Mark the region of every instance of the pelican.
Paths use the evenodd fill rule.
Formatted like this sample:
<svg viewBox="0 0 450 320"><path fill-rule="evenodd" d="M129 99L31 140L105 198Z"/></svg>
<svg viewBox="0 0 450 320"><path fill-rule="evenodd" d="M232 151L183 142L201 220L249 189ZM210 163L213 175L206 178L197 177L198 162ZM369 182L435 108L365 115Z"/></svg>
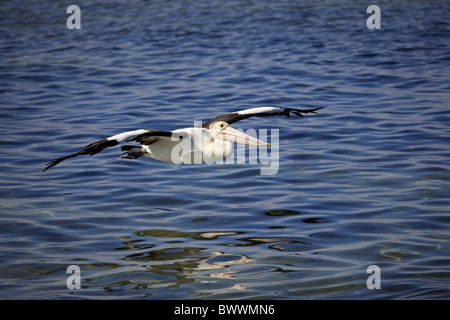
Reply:
<svg viewBox="0 0 450 320"><path fill-rule="evenodd" d="M251 117L284 116L288 117L292 114L303 117L303 114L316 113L321 107L306 110L294 108L280 107L259 107L223 114L203 122L198 126L168 131L153 129L141 129L125 132L88 144L83 150L51 161L45 165L43 172L55 166L64 160L81 155L94 155L109 147L113 147L123 142L135 142L141 145L123 145L121 149L124 153L120 158L131 159L136 159L140 157L146 157L169 163L180 164L201 163L216 160L225 159L233 153L233 143L259 147L269 147L269 144L231 127L232 123Z"/></svg>

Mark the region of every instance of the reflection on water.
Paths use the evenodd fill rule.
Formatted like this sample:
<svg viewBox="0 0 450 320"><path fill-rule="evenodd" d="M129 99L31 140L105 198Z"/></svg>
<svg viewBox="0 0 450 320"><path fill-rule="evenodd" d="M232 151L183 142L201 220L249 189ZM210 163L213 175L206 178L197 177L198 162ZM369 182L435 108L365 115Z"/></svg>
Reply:
<svg viewBox="0 0 450 320"><path fill-rule="evenodd" d="M312 245L310 239L302 238L287 238L281 237L277 238L273 238L267 237L269 238L243 238L239 240L247 242L242 246L252 246L262 244L269 244L267 248L283 251L288 251L297 252L315 249L320 247ZM240 246L240 244L237 245Z"/></svg>
<svg viewBox="0 0 450 320"><path fill-rule="evenodd" d="M63 2L0 3L0 236L0 298L53 299L142 299L377 299L450 298L449 250L450 138L449 95L449 6L438 1L381 2L383 22L381 30L367 30L364 4L352 1L308 2L307 6L292 2L194 1L170 2L120 1L81 3L82 30L66 29ZM177 129L226 112L267 105L301 107L326 106L316 115L300 118L255 118L236 123L236 129L279 130L279 170L274 176L261 176L259 164L178 166L144 159L125 161L114 147L92 157L74 158L42 175L42 167L51 159L75 152L92 141L137 128ZM74 264L81 268L81 290L66 289L67 267ZM368 265L381 267L381 290L369 290L366 285Z"/></svg>

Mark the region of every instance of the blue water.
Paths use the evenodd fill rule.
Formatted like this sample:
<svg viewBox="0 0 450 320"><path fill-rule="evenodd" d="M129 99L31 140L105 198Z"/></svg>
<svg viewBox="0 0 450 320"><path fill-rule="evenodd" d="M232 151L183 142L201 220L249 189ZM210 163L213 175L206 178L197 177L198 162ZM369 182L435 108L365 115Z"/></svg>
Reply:
<svg viewBox="0 0 450 320"><path fill-rule="evenodd" d="M79 1L72 3L61 1L0 3L0 299L450 299L450 116L449 112L450 88L450 7L446 1L381 1L381 30L367 29L367 1L107 1ZM180 166L146 159L122 160L119 148L110 148L95 156L70 159L44 173L40 172L49 160L76 152L89 143L128 130L147 128L174 130L227 112L266 105L298 107L326 106L317 114L299 118L254 118L233 124L237 129L279 129L279 169L276 175L261 175L261 164L197 165ZM76 3L81 9L81 30L68 30L66 7ZM68 265L77 265L81 270L81 290L71 290L66 287ZM378 265L381 289L367 289L368 266Z"/></svg>

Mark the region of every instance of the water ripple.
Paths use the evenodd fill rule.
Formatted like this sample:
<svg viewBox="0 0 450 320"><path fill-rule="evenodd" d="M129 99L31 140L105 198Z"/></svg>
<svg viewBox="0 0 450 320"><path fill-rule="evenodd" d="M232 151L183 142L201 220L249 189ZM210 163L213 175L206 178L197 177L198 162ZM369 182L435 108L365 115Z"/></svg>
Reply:
<svg viewBox="0 0 450 320"><path fill-rule="evenodd" d="M82 30L67 30L61 16L65 5L52 2L22 5L2 3L0 12L1 52L0 165L1 297L8 299L108 299L112 298L201 299L449 299L449 218L450 166L448 98L449 7L439 1L382 3L383 17L382 30L366 30L362 5L348 1L253 3L239 1L95 2L82 5ZM128 130L140 128L177 129L225 112L266 105L302 107L325 106L318 114L302 118L250 119L235 124L239 129L279 129L279 167L276 175L260 175L261 164L244 164L179 166L143 159L132 161L120 159L120 151L112 148L92 157L74 158L43 174L41 170L49 160L76 151L90 142ZM81 290L71 291L65 287L67 265L76 264L82 269ZM382 273L381 290L369 290L366 285L368 265L379 265Z"/></svg>

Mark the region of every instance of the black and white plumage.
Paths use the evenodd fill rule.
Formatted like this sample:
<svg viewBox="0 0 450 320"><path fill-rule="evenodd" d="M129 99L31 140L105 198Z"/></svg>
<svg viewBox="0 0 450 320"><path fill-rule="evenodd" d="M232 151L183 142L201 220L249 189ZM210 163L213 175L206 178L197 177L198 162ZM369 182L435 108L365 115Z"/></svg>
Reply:
<svg viewBox="0 0 450 320"><path fill-rule="evenodd" d="M261 147L270 145L231 127L230 124L251 117L284 116L288 117L292 114L299 116L306 114L314 113L323 107L311 109L303 109L279 107L261 107L243 110L225 114L203 122L201 126L167 131L152 129L142 129L121 133L89 144L83 150L51 161L44 167L43 172L55 166L64 160L81 155L94 155L109 147L113 147L123 142L136 142L141 145L124 145L121 149L125 152L121 158L135 159L142 156L170 163L197 163L228 158L233 152L233 143L238 143L253 146Z"/></svg>

